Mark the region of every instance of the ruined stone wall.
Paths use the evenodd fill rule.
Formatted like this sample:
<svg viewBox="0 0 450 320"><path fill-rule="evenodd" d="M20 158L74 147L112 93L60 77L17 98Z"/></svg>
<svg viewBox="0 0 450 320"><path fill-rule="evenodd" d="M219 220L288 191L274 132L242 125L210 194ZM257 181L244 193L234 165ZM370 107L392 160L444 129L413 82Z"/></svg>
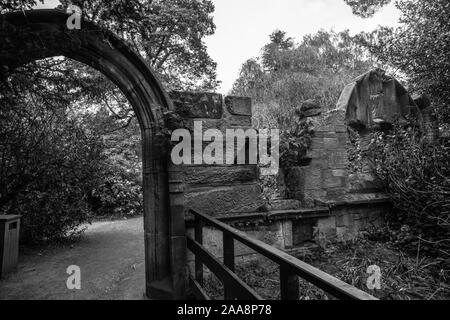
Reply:
<svg viewBox="0 0 450 320"><path fill-rule="evenodd" d="M323 241L346 240L354 238L361 232L369 227L379 225L381 221L380 217L388 211L389 207L384 200L370 195L348 198L348 135L343 112L334 110L323 118L315 133L309 155L311 161L308 166L294 168L289 174L290 188L300 197L293 208L268 208L263 213L259 210L263 203L258 182L258 169L256 165L185 165L181 167L184 187L184 208L192 208L215 217L261 241L286 251L307 247ZM177 111L188 123L188 127L193 128L194 120L202 120L203 130L218 129L225 134L225 129L251 129L251 99L235 97L223 97L218 94L171 93ZM220 259L223 255L223 236L221 232L205 225L203 232L203 245ZM246 246L236 243L235 254L238 259L251 260L260 256ZM188 215L187 233L193 235L193 224ZM193 267L193 255L188 253L189 266ZM302 209L297 204L304 204Z"/></svg>
<svg viewBox="0 0 450 320"><path fill-rule="evenodd" d="M309 165L301 168L303 175L304 201L306 206L315 206L315 199L332 199L343 195L347 192L348 164L348 157L347 153L348 147L348 137L347 128L345 124L345 112L336 110L329 113L321 120L321 124L318 126L312 139L312 145L307 156L312 159Z"/></svg>
<svg viewBox="0 0 450 320"><path fill-rule="evenodd" d="M205 213L214 216L221 214L248 212L256 211L262 204L261 191L257 182L258 178L258 167L254 165L209 165L205 164L197 165L183 165L185 192L185 206ZM252 107L250 98L228 96L224 97L220 94L208 93L172 92L170 95L174 103L176 110L186 121L189 128L193 130L194 121L202 121L203 132L209 129L219 129L225 135L227 129L248 129L252 127Z"/></svg>

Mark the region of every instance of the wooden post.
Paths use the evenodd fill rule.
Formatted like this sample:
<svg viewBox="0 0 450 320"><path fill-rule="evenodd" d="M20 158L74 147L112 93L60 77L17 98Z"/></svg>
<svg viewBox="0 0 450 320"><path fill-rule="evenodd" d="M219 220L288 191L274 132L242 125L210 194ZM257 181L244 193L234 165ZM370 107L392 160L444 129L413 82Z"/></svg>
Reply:
<svg viewBox="0 0 450 320"><path fill-rule="evenodd" d="M202 220L199 216L195 216L195 239L199 244L203 244L203 222ZM203 265L200 258L196 256L195 259L195 278L197 282L201 285L203 285Z"/></svg>
<svg viewBox="0 0 450 320"><path fill-rule="evenodd" d="M224 262L225 266L229 269L234 272L235 270L235 264L234 239L228 233L224 232L223 235L223 250ZM224 296L225 300L234 300L233 292L229 289L226 283L224 283Z"/></svg>
<svg viewBox="0 0 450 320"><path fill-rule="evenodd" d="M280 290L281 300L299 300L299 287L298 276L295 274L288 268L284 266L280 266Z"/></svg>

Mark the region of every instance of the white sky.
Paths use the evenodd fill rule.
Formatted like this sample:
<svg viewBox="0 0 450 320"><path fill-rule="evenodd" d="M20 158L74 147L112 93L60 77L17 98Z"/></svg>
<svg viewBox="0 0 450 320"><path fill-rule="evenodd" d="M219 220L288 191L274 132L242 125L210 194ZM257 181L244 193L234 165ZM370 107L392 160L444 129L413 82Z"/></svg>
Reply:
<svg viewBox="0 0 450 320"><path fill-rule="evenodd" d="M215 5L214 19L216 26L216 34L206 39L209 54L218 64L218 78L222 81L222 85L218 92L227 93L231 88L234 81L237 77L241 66L247 59L258 56L262 47L269 41L269 36L276 28L285 31L298 42L307 34L316 32L321 29L339 31L347 29L353 34L363 31L369 31L374 29L379 25L392 26L396 24L400 14L393 4L388 5L370 19L363 19L353 15L350 7L342 0L212 0ZM60 2L56 0L46 0L44 7L51 8L56 6Z"/></svg>

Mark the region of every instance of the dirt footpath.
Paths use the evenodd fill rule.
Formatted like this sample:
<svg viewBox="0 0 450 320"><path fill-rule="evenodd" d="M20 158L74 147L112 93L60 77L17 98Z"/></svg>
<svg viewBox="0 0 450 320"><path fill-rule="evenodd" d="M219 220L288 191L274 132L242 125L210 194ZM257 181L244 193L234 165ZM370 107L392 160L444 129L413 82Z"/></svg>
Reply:
<svg viewBox="0 0 450 320"><path fill-rule="evenodd" d="M0 299L106 299L143 299L145 287L144 280L144 245L143 218L132 219L110 222L97 222L89 226L81 241L74 244L61 245L35 249L22 249L19 259L19 268L17 273L9 275L0 281ZM69 290L66 285L68 275L65 270L71 265L78 265L81 270L81 290Z"/></svg>

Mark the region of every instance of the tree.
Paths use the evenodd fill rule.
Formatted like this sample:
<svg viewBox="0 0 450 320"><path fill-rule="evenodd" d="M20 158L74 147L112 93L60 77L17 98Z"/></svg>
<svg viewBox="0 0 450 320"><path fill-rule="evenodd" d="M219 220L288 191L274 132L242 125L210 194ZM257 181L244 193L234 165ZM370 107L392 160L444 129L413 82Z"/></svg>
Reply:
<svg viewBox="0 0 450 320"><path fill-rule="evenodd" d="M127 100L119 89L100 73L81 63L61 57L37 61L19 68L0 82L0 102L2 106L0 114L0 213L21 213L24 217L24 239L31 240L60 238L77 232L77 228L94 214L125 215L140 213L142 205L140 150L140 133L138 124ZM154 67L168 89L213 89L216 85L215 64L208 55L203 41L204 37L215 32L211 14L214 8L209 0L190 1L169 1L79 1L75 3L82 7L86 18L114 32L142 55L149 65ZM37 1L1 1L0 7L1 12L31 8Z"/></svg>
<svg viewBox="0 0 450 320"><path fill-rule="evenodd" d="M216 63L210 58L204 41L205 37L213 34L215 30L212 15L214 11L214 6L210 0L148 0L144 1L134 0L97 0L93 1L77 0L72 2L81 8L86 18L107 29L112 31L128 42L131 47L142 55L150 66L157 72L168 87L174 89L193 89L212 90L217 87L216 72ZM65 4L70 1L61 1Z"/></svg>
<svg viewBox="0 0 450 320"><path fill-rule="evenodd" d="M392 1L390 0L344 0L352 9L354 14L362 17L367 18L373 16L379 9L388 4Z"/></svg>
<svg viewBox="0 0 450 320"><path fill-rule="evenodd" d="M316 34L305 36L302 42L297 45L281 31L276 31L270 37L270 41L263 49L262 56L258 59L251 59L243 64L238 78L233 85L232 93L252 97L255 107L255 116L260 124L267 127L274 127L283 128L291 122L291 113L300 107L304 101L315 98L325 111L333 109L343 87L353 79L371 68L373 62L364 59L363 49L353 40L348 31L339 33L320 31Z"/></svg>
<svg viewBox="0 0 450 320"><path fill-rule="evenodd" d="M293 39L289 37L286 37L286 32L280 30L276 30L269 36L270 42L263 47L262 60L263 58L263 65L266 70L275 70L279 68L279 57L278 53L282 51L291 49L294 45Z"/></svg>
<svg viewBox="0 0 450 320"><path fill-rule="evenodd" d="M72 1L62 0L62 8L72 2L82 9L84 18L113 32L126 41L134 50L142 55L150 66L157 72L168 89L189 90L214 90L218 84L216 77L216 64L208 54L204 38L215 33L215 27L212 15L214 11L214 6L210 0L113 0L78 0ZM35 5L38 1L29 0L25 1L0 1L0 12L28 9Z"/></svg>
<svg viewBox="0 0 450 320"><path fill-rule="evenodd" d="M282 31L275 31L270 37L270 42L264 46L261 58L248 60L243 64L238 78L233 85L232 94L252 97L254 107L253 118L253 124L258 128L273 128L280 129L280 167L287 176L291 168L302 164L310 144L312 134L310 122L305 120L306 112L310 115L319 113L320 109L327 111L334 108L343 87L359 75L371 68L371 62L364 59L363 49L355 43L348 31L339 33L320 31L313 35L305 36L301 43L297 44ZM262 180L264 193L270 198L276 185L273 180L265 178Z"/></svg>
<svg viewBox="0 0 450 320"><path fill-rule="evenodd" d="M10 77L9 82L0 84L0 154L0 214L21 214L23 218L22 241L62 238L77 233L79 226L89 219L89 209L85 197L101 177L103 157L103 142L96 132L83 130L78 121L70 116L65 105L71 95L55 96L50 94L61 89L50 85L51 77L46 78L45 73L25 82L20 73ZM48 95L40 96L38 88L46 86Z"/></svg>
<svg viewBox="0 0 450 320"><path fill-rule="evenodd" d="M384 182L386 190L393 200L394 214L387 216L391 226L389 237L404 250L412 251L418 258L420 253L437 257L436 270L448 270L449 241L448 237L450 164L448 135L450 127L450 62L449 58L450 46L450 2L446 0L397 0L396 5L401 13L399 28L381 27L370 33L362 33L357 37L360 44L369 50L370 54L384 67L389 67L405 77L409 92L425 94L430 98L435 115L439 122L442 136L434 141L423 140L423 134L413 119L409 119L408 126L396 124L389 132L372 134L371 157L374 162L376 175ZM366 8L370 0L345 1L357 8Z"/></svg>

